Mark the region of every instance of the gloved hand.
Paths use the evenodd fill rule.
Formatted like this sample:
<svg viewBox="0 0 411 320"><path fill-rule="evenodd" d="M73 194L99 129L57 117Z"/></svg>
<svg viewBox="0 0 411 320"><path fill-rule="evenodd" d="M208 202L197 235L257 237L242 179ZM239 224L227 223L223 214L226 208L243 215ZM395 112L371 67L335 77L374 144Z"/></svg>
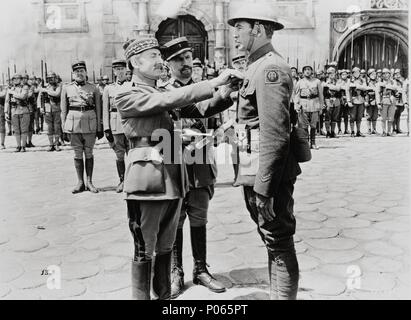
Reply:
<svg viewBox="0 0 411 320"><path fill-rule="evenodd" d="M104 132L102 131L97 131L96 134L98 140L102 139L104 136Z"/></svg>
<svg viewBox="0 0 411 320"><path fill-rule="evenodd" d="M113 143L114 142L114 138L111 130L109 129L107 130L106 131L105 129L104 134L109 143Z"/></svg>

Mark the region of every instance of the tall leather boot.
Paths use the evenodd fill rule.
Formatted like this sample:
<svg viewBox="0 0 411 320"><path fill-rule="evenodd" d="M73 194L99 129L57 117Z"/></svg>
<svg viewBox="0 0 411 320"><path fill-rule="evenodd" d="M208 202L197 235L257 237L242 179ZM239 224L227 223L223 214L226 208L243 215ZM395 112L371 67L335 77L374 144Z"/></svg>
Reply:
<svg viewBox="0 0 411 320"><path fill-rule="evenodd" d="M139 262L133 260L132 263L131 273L132 281L132 299L137 300L150 300L150 292L151 270L151 261L147 261Z"/></svg>
<svg viewBox="0 0 411 320"><path fill-rule="evenodd" d="M316 137L316 132L315 128L311 128L310 131L310 144L312 149L318 150L319 148L316 144L315 137L316 139L315 135Z"/></svg>
<svg viewBox="0 0 411 320"><path fill-rule="evenodd" d="M116 191L118 193L122 193L123 191L124 182L125 168L125 164L124 160L117 160L116 162L117 170L120 181L119 185L117 186Z"/></svg>
<svg viewBox="0 0 411 320"><path fill-rule="evenodd" d="M218 293L227 291L223 284L214 278L209 272L207 268L206 257L206 226L201 227L191 227L191 242L194 261L193 278L193 283L197 285L202 285L206 287L211 291Z"/></svg>
<svg viewBox="0 0 411 320"><path fill-rule="evenodd" d="M94 159L93 157L89 159L86 159L85 162L86 172L87 180L86 185L86 189L93 193L98 193L98 189L94 187L93 182L92 184L92 179L94 164Z"/></svg>
<svg viewBox="0 0 411 320"><path fill-rule="evenodd" d="M275 300L296 300L298 291L299 273L299 267L292 239L284 241L284 244L280 244L274 251L268 251L269 263L270 289L270 299Z"/></svg>
<svg viewBox="0 0 411 320"><path fill-rule="evenodd" d="M171 282L170 278L171 274L171 257L172 253L170 252L165 254L159 255L156 256L154 265L153 288L154 291L158 296L160 300L169 300L171 293Z"/></svg>
<svg viewBox="0 0 411 320"><path fill-rule="evenodd" d="M172 255L171 278L171 299L175 299L182 294L184 287L184 277L182 257L183 243L183 228L177 229L176 239L173 245Z"/></svg>
<svg viewBox="0 0 411 320"><path fill-rule="evenodd" d="M85 187L83 175L84 169L84 164L83 159L74 159L74 163L77 175L78 181L77 185L76 186L72 191L73 194L76 194L85 191Z"/></svg>

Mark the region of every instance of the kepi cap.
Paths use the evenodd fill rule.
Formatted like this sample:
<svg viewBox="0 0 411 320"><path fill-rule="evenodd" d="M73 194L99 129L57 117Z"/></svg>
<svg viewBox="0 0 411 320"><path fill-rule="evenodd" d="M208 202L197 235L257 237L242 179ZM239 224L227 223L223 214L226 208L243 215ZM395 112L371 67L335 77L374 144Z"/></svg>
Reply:
<svg viewBox="0 0 411 320"><path fill-rule="evenodd" d="M188 51L192 51L192 48L189 46L188 41L186 37L180 37L175 39L174 39L164 44L161 48L165 60L168 61L183 53Z"/></svg>

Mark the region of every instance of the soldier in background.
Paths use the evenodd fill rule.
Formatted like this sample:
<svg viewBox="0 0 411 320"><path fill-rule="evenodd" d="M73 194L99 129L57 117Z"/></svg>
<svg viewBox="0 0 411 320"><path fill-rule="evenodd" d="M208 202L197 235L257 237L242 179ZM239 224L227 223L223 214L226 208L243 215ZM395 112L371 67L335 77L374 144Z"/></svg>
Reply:
<svg viewBox="0 0 411 320"><path fill-rule="evenodd" d="M382 75L382 71L383 70L379 69L376 71L377 77L377 79L378 83L382 81L383 80Z"/></svg>
<svg viewBox="0 0 411 320"><path fill-rule="evenodd" d="M26 152L27 135L29 130L30 120L30 111L28 105L29 89L29 85L23 85L22 78L21 74L15 74L12 79L13 81L13 87L7 91L5 107L6 120L10 120L8 118L10 113L9 112L11 109L11 118L14 133L17 145L16 152Z"/></svg>
<svg viewBox="0 0 411 320"><path fill-rule="evenodd" d="M37 134L41 134L42 130L43 132L44 124L44 114L41 109L40 106L39 104L35 115L36 133ZM35 81L37 85L37 90L35 90L35 92L38 91L38 95L42 84L42 79L39 77L35 77Z"/></svg>
<svg viewBox="0 0 411 320"><path fill-rule="evenodd" d="M120 181L116 189L117 194L123 192L125 169L125 156L128 152L129 148L129 144L124 132L121 121L121 117L119 113L114 99L118 91L126 82L126 68L127 64L125 60L117 59L112 61L112 66L116 80L115 82L105 87L103 94L103 127L105 135L116 155L116 164L118 176Z"/></svg>
<svg viewBox="0 0 411 320"><path fill-rule="evenodd" d="M217 168L213 154L213 144L209 143L201 150L202 156L200 162L196 161L186 165L189 183L189 191L183 200L176 238L173 248L171 299L176 298L181 294L184 287L184 275L182 262L183 244L183 225L188 215L190 226L191 244L194 262L193 275L193 283L204 286L213 292L220 293L226 290L223 284L214 278L207 269L207 243L206 239L207 232L206 227L208 219L208 211L209 203L213 197L217 174ZM163 45L164 57L169 65L172 76L167 87L170 91L193 84L193 68L192 50L184 36L168 42ZM181 105L178 118L182 118L182 131L195 129L204 134L211 128L207 128L201 118L207 118L224 110L231 106L233 102L230 98L232 91L218 92L213 98L188 107ZM186 148L194 147L189 138L183 143Z"/></svg>
<svg viewBox="0 0 411 320"><path fill-rule="evenodd" d="M351 137L365 137L361 132L361 126L362 118L364 114L365 104L366 103L365 98L367 91L367 85L364 81L360 76L360 70L358 67L354 67L352 71L353 71L353 77L349 86L350 90L348 91L349 95L347 98L348 102L349 111L350 119ZM354 127L355 123L357 131L355 134Z"/></svg>
<svg viewBox="0 0 411 320"><path fill-rule="evenodd" d="M84 60L73 63L72 68L74 81L63 87L61 97L61 111L62 123L64 132L70 134L70 139L74 152L74 162L77 174L78 182L76 186L72 191L73 194L79 193L88 190L93 193L98 193L98 189L93 185L92 180L94 161L93 151L96 138L100 139L104 137L103 129L100 125L101 117L101 97L98 89L92 84L86 81L87 75L87 69ZM84 166L87 178L86 184L84 181ZM83 161L83 153L85 157L85 164Z"/></svg>
<svg viewBox="0 0 411 320"><path fill-rule="evenodd" d="M131 81L132 77L132 72L129 70L127 70L126 73L126 81L129 82Z"/></svg>
<svg viewBox="0 0 411 320"><path fill-rule="evenodd" d="M59 152L61 150L58 143L60 138L61 128L61 109L60 105L61 101L62 85L58 83L57 77L54 72L50 72L46 77L47 84L46 88L41 88L37 104L41 107L42 112L45 116L45 121L47 125L48 131L49 147L48 151L51 152L55 151Z"/></svg>
<svg viewBox="0 0 411 320"><path fill-rule="evenodd" d="M326 108L325 118L326 136L328 138L337 138L335 133L336 123L337 123L340 111L341 100L341 96L340 87L337 83L336 70L334 67L329 67L327 70L328 79L323 83L323 91L325 104Z"/></svg>
<svg viewBox="0 0 411 320"><path fill-rule="evenodd" d="M31 148L35 147L32 142L32 138L34 131L34 124L35 112L37 108L36 102L35 97L36 99L36 95L34 91L35 90L28 74L26 72L23 76L23 85L27 85L29 88L28 101L28 105L30 113L30 119L28 132L27 137L27 141L26 146L27 148Z"/></svg>
<svg viewBox="0 0 411 320"><path fill-rule="evenodd" d="M197 58L193 60L192 78L195 83L202 81L204 76L204 71L203 66L200 60L200 59Z"/></svg>
<svg viewBox="0 0 411 320"><path fill-rule="evenodd" d="M312 78L312 74L313 70L311 66L305 66L302 70L304 74L304 78L299 81L295 89L295 107L298 113L298 126L305 129L309 134L311 148L318 150L319 148L316 144L316 131L317 123L319 120L319 115L324 105L323 90L322 85L320 80L316 78Z"/></svg>
<svg viewBox="0 0 411 320"><path fill-rule="evenodd" d="M31 99L31 103L32 103L34 108L33 121L34 134L39 134L40 132L40 123L39 119L40 111L40 105L38 104L37 103L40 90L40 87L36 77L34 75L30 77L29 81L33 95Z"/></svg>
<svg viewBox="0 0 411 320"><path fill-rule="evenodd" d="M6 148L5 145L6 128L5 111L5 101L7 93L7 89L4 85L0 85L0 150L4 150Z"/></svg>
<svg viewBox="0 0 411 320"><path fill-rule="evenodd" d="M367 71L365 69L361 69L360 72L360 76L364 83L368 84Z"/></svg>
<svg viewBox="0 0 411 320"><path fill-rule="evenodd" d="M393 125L393 131L398 134L402 133L400 126L401 115L404 110L407 99L404 89L404 79L401 75L401 71L400 69L396 69L394 75L394 83L396 84L397 88L395 96L396 100L396 108L394 116Z"/></svg>
<svg viewBox="0 0 411 320"><path fill-rule="evenodd" d="M391 74L389 69L385 68L382 70L383 76L383 80L378 83L377 90L378 93L376 99L379 110L381 114L381 120L383 132L382 131L382 136L390 136L393 134L392 129L392 123L394 119L396 104L395 94L397 88L394 82L391 78Z"/></svg>
<svg viewBox="0 0 411 320"><path fill-rule="evenodd" d="M377 134L376 127L378 116L378 108L377 104L376 99L378 87L378 83L376 70L372 68L368 70L368 78L369 76L368 86L367 101L368 105L366 108L367 118L368 134Z"/></svg>
<svg viewBox="0 0 411 320"><path fill-rule="evenodd" d="M349 89L350 80L348 77L348 70L341 70L340 77L340 79L338 79L337 84L340 88L341 99L340 112L337 123L338 131L339 135L343 134L341 126L341 122L343 119L344 123L344 134L349 134L348 130L348 126L349 112L347 96Z"/></svg>

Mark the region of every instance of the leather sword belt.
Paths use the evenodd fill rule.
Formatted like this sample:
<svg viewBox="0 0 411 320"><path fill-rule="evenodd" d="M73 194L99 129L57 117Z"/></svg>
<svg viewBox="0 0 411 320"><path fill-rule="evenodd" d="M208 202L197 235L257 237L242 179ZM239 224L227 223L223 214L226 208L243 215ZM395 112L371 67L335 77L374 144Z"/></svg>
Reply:
<svg viewBox="0 0 411 320"><path fill-rule="evenodd" d="M313 99L320 97L318 96L320 95L310 95L308 96L300 96L301 99L310 99L308 100Z"/></svg>
<svg viewBox="0 0 411 320"><path fill-rule="evenodd" d="M133 138L129 139L130 149L132 149L140 147L151 147L156 145L160 142L158 141L152 141L152 138L150 137L135 137L137 138Z"/></svg>
<svg viewBox="0 0 411 320"><path fill-rule="evenodd" d="M70 110L83 112L93 110L95 110L95 107L93 106L83 106L85 107L77 106L70 106L69 109Z"/></svg>

